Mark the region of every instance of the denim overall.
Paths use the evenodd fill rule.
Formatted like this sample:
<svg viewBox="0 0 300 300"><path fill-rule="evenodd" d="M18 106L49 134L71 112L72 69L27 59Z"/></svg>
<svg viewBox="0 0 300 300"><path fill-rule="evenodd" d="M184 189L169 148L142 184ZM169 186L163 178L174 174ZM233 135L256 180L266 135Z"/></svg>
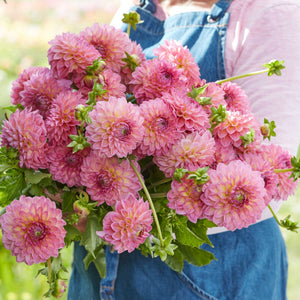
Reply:
<svg viewBox="0 0 300 300"><path fill-rule="evenodd" d="M84 269L83 260L86 254L85 249L76 243L74 251L73 271L71 276L68 296L68 300L89 300L106 299L129 300L191 300L195 299L224 300L279 300L286 299L287 263L285 246L279 229L274 219L269 219L251 226L245 229L215 234L209 236L214 248L204 244L203 249L213 252L217 260L206 266L198 267L186 263L181 274L173 271L158 258L146 258L137 250L130 254L126 252L119 255L106 249L107 269L107 274L104 280L100 278L93 263L89 266L88 271ZM144 22L138 25L136 31L131 30L130 38L140 43L148 59L153 58L153 49L159 46L165 40L171 39L180 40L183 44L188 46L200 68L201 77L209 81L214 81L225 78L224 54L226 31L229 20L228 8L232 0L222 0L217 2L210 12L188 12L172 16L163 21L159 20L152 15L157 10L152 0L140 1L140 5L131 8L139 13Z"/></svg>

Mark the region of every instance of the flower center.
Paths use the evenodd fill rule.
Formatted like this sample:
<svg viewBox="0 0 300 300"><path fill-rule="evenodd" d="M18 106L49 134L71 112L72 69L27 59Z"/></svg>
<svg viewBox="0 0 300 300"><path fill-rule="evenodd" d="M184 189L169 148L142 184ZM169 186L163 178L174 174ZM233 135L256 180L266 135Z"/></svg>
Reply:
<svg viewBox="0 0 300 300"><path fill-rule="evenodd" d="M230 198L230 202L233 206L237 207L241 207L248 203L249 201L245 192L241 189L239 190L237 190L232 193Z"/></svg>
<svg viewBox="0 0 300 300"><path fill-rule="evenodd" d="M49 101L48 97L42 94L36 94L32 105L34 110L38 110L44 118L49 108Z"/></svg>
<svg viewBox="0 0 300 300"><path fill-rule="evenodd" d="M167 129L168 127L168 120L162 117L158 117L155 121L156 124L155 124L158 129L163 130Z"/></svg>
<svg viewBox="0 0 300 300"><path fill-rule="evenodd" d="M113 133L115 137L121 140L123 140L131 133L131 129L129 125L130 124L128 124L124 122L121 122L115 125L113 129Z"/></svg>
<svg viewBox="0 0 300 300"><path fill-rule="evenodd" d="M44 224L37 222L31 224L27 231L27 236L30 240L30 241L34 243L38 242L43 239L46 235L46 229L44 225Z"/></svg>
<svg viewBox="0 0 300 300"><path fill-rule="evenodd" d="M97 43L96 45L96 43L92 45L96 48L96 50L101 54L101 58L105 59L107 56L107 50L105 46L101 44Z"/></svg>
<svg viewBox="0 0 300 300"><path fill-rule="evenodd" d="M102 173L99 173L98 176L97 181L99 188L103 191L104 191L108 190L111 186L112 182L112 178L109 176L108 172L102 171Z"/></svg>
<svg viewBox="0 0 300 300"><path fill-rule="evenodd" d="M68 166L73 167L77 167L80 163L80 159L74 154L71 154L65 158L65 161Z"/></svg>

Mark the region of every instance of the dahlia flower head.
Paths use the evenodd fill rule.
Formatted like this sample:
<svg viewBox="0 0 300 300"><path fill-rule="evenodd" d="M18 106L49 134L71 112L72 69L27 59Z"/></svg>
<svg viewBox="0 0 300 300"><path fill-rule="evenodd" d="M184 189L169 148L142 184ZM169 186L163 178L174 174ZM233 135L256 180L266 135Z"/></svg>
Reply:
<svg viewBox="0 0 300 300"><path fill-rule="evenodd" d="M66 232L64 228L65 222L62 218L62 213L60 209L57 209L55 203L48 198L43 196L37 197L27 197L22 195L19 200L12 201L10 205L6 206L6 212L0 218L0 222L3 236L2 241L5 248L11 250L12 255L16 257L16 262L24 262L29 265L46 262L51 257L57 257L60 249L65 246L64 239Z"/></svg>
<svg viewBox="0 0 300 300"><path fill-rule="evenodd" d="M110 158L106 157L102 157L95 151L91 151L88 156L84 158L81 167L80 178L81 176L81 184L86 187L87 192L93 201L97 201L98 205L99 205L105 202L110 206L114 205L128 194L138 195L138 191L142 188L141 184L137 177L128 160L122 160L121 163L116 156ZM138 163L133 161L137 169L140 170Z"/></svg>
<svg viewBox="0 0 300 300"><path fill-rule="evenodd" d="M206 218L212 221L217 225L222 227L223 226L232 231L243 228L255 223L256 221L260 219L262 212L266 206L264 201L266 194L265 183L259 171L255 171L246 163L239 160L234 160L228 164L218 163L216 170L210 169L208 173L210 178L208 182L203 185L201 199L205 203L206 207L203 213Z"/></svg>
<svg viewBox="0 0 300 300"><path fill-rule="evenodd" d="M32 111L29 109L25 109L21 111L19 109L10 115L10 119L3 122L1 146L13 147L19 151L20 166L37 170L38 169L47 169L49 161L46 154L48 149L47 138L47 130L42 116L37 111Z"/></svg>
<svg viewBox="0 0 300 300"><path fill-rule="evenodd" d="M125 157L135 149L142 140L144 131L143 124L143 118L140 113L139 107L127 101L125 97L120 98L110 97L109 101L98 101L93 111L89 115L92 121L93 122L86 127L86 136L88 141L91 145L92 149L97 151L100 156L104 156L111 157L115 155L121 158Z"/></svg>
<svg viewBox="0 0 300 300"><path fill-rule="evenodd" d="M106 214L103 221L103 231L97 231L96 234L105 241L112 244L117 252L121 253L125 251L132 252L150 236L150 232L152 228L152 223L153 221L148 202L144 202L143 198L137 198L130 193L127 197L116 203L115 210Z"/></svg>

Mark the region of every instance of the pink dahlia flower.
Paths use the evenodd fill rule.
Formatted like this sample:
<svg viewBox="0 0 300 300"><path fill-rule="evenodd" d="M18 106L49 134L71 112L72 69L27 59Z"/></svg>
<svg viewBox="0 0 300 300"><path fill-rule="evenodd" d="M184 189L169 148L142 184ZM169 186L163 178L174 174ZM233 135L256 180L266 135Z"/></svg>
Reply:
<svg viewBox="0 0 300 300"><path fill-rule="evenodd" d="M209 118L203 107L196 102L193 98L188 97L186 92L175 89L173 89L168 93L163 93L161 98L172 107L173 110L178 119L178 127L180 131L185 132L191 132L195 131L202 132L206 131L210 126L209 122Z"/></svg>
<svg viewBox="0 0 300 300"><path fill-rule="evenodd" d="M16 258L16 262L24 262L29 265L46 262L51 257L57 257L59 253L57 251L65 246L64 239L66 232L64 228L65 222L62 218L62 214L61 210L57 209L54 202L44 196L38 197L26 197L22 195L19 200L14 200L10 205L6 206L6 213L0 217L0 222L3 234L2 241L5 248L9 249Z"/></svg>
<svg viewBox="0 0 300 300"><path fill-rule="evenodd" d="M81 173L81 166L84 158L88 156L90 149L86 148L80 151L73 153L73 149L69 147L65 146L55 146L50 148L48 154L50 162L49 171L52 175L53 180L57 181L61 183L66 184L70 187L75 186L80 186L81 184L80 171Z"/></svg>
<svg viewBox="0 0 300 300"><path fill-rule="evenodd" d="M162 99L157 99L144 102L140 105L140 110L141 114L144 119L143 125L145 130L144 131L144 136L139 147L139 152L145 155L160 155L165 153L176 141L180 136L177 127L177 119L172 112L171 108Z"/></svg>
<svg viewBox="0 0 300 300"><path fill-rule="evenodd" d="M249 102L248 101L246 93L237 84L230 82L226 82L221 85L221 86L225 94L224 93L225 102L226 100L228 110L237 111L239 111L245 114L250 112Z"/></svg>
<svg viewBox="0 0 300 300"><path fill-rule="evenodd" d="M94 23L91 27L87 27L87 28L79 34L83 38L98 51L98 55L105 61L107 67L118 73L120 72L120 67L125 64L121 59L126 57L125 52L126 51L128 52L130 48L130 41L128 35L121 30L114 27L110 25L106 24L99 25L98 23Z"/></svg>
<svg viewBox="0 0 300 300"><path fill-rule="evenodd" d="M218 141L216 141L215 146L216 144L215 161L216 164L221 163L223 163L228 164L229 162L237 159L237 154L235 150L232 145L227 146L225 147Z"/></svg>
<svg viewBox="0 0 300 300"><path fill-rule="evenodd" d="M127 102L125 98L119 98L111 97L108 102L104 101L98 101L94 109L89 115L92 121L93 122L86 127L86 133L87 139L93 149L98 151L99 155L104 155L110 157L116 155L121 158L126 156L132 152L142 140L144 131L143 124L143 120L138 106Z"/></svg>
<svg viewBox="0 0 300 300"><path fill-rule="evenodd" d="M218 84L214 82L209 82L208 81L207 86L203 94L201 94L198 96L205 97L211 97L211 103L213 104L205 105L203 106L204 110L210 115L212 106L217 108L218 107L221 105L226 106L226 102L224 98L224 92L221 86Z"/></svg>
<svg viewBox="0 0 300 300"><path fill-rule="evenodd" d="M263 179L265 184L265 188L267 193L265 199L265 204L268 205L269 203L277 193L277 188L279 181L277 174L274 173L274 167L270 164L272 163L264 158L263 159L263 154L260 152L256 153L248 152L249 153L244 153L242 156L242 160L249 164L252 168L255 171L259 171Z"/></svg>
<svg viewBox="0 0 300 300"><path fill-rule="evenodd" d="M79 104L84 105L86 101L83 97L80 92L76 91L66 91L61 93L53 100L51 109L50 109L48 118L45 121L46 126L48 133L49 144L52 146L59 145L64 145L68 142L71 142L69 136L71 134L77 134L76 126L80 125L80 121L77 120L75 116L75 109Z"/></svg>
<svg viewBox="0 0 300 300"><path fill-rule="evenodd" d="M164 92L168 92L175 87L179 89L184 88L185 90L187 84L186 79L182 74L182 71L178 69L174 63L168 61L162 60L154 59L143 62L141 66L137 67L132 75L134 79L129 83L134 85L133 92L137 101L139 104L143 102L151 99L160 98Z"/></svg>
<svg viewBox="0 0 300 300"><path fill-rule="evenodd" d="M89 75L84 77L80 76L74 79L74 81L79 90L84 96L88 97L88 93L92 91L95 83L102 84L103 88L106 92L101 96L97 96L97 100L107 101L111 97L116 97L120 98L122 95L125 97L126 86L121 83L121 76L110 69L106 69L99 73L95 78L89 79Z"/></svg>
<svg viewBox="0 0 300 300"><path fill-rule="evenodd" d="M164 155L154 157L153 161L165 175L167 177L172 177L174 172L178 168L185 168L191 171L195 171L197 169L202 167L209 166L214 162L215 148L215 141L211 136L210 132L207 131L201 135L196 132L191 133L184 136L174 144L170 150Z"/></svg>
<svg viewBox="0 0 300 300"><path fill-rule="evenodd" d="M168 207L175 210L177 214L187 216L191 222L196 223L198 219L204 218L203 212L206 206L202 201L200 197L201 196L201 192L196 184L194 180L188 179L185 177L179 182L174 179L171 185L171 190L167 193L168 203Z"/></svg>
<svg viewBox="0 0 300 300"><path fill-rule="evenodd" d="M136 199L131 193L126 198L116 203L115 211L109 213L104 217L103 224L103 231L97 231L96 234L105 241L114 245L115 250L121 253L125 251L132 252L149 237L152 227L151 225L153 221L148 202L144 202L143 198Z"/></svg>
<svg viewBox="0 0 300 300"><path fill-rule="evenodd" d="M25 108L23 111L17 110L15 113L11 114L9 120L5 120L2 129L2 140L1 145L16 148L19 152L20 166L37 170L38 168L44 169L48 167L48 160L46 154L48 148L47 139L47 133L43 117L36 111L31 111Z"/></svg>
<svg viewBox="0 0 300 300"><path fill-rule="evenodd" d="M96 152L91 152L83 161L81 169L81 184L86 186L86 192L90 195L92 200L97 201L99 205L105 202L109 205L114 205L128 194L138 195L138 191L142 188L140 183L128 160L119 161L117 157L108 158L99 156ZM139 168L137 163L135 167Z"/></svg>
<svg viewBox="0 0 300 300"><path fill-rule="evenodd" d="M286 150L284 150L281 146L273 144L262 145L262 151L261 156L262 154L263 159L269 161L271 165L274 169L287 169L291 168L291 154ZM275 196L275 200L287 200L289 196L294 194L298 186L298 181L294 181L293 178L289 178L292 172L285 172L283 173L276 173L279 182L277 192Z"/></svg>
<svg viewBox="0 0 300 300"><path fill-rule="evenodd" d="M243 142L241 138L243 136L250 132L250 127L255 131L255 137L258 138L260 137L260 124L252 113L244 114L240 112L236 111L227 111L227 116L225 121L216 126L213 131L214 136L219 140L222 145L226 147L231 144L235 147L243 147Z"/></svg>
<svg viewBox="0 0 300 300"><path fill-rule="evenodd" d="M209 171L210 180L205 184L204 184L202 189L203 193L201 197L202 201L207 205L204 214L207 218L219 226L223 226L232 231L246 227L256 222L261 216L261 214L265 207L264 199L266 195L265 184L259 172L252 170L251 166L239 160L235 160L226 165L222 163L218 164L217 169Z"/></svg>
<svg viewBox="0 0 300 300"><path fill-rule="evenodd" d="M154 55L158 56L159 60L166 60L172 62L176 64L177 68L181 70L183 75L187 78L188 85L195 85L196 82L199 82L200 72L199 68L187 46L183 46L180 41L170 40L165 40L164 44L154 50Z"/></svg>
<svg viewBox="0 0 300 300"><path fill-rule="evenodd" d="M52 40L49 43L51 46L48 51L48 60L55 77L61 79L70 79L70 75L71 76L78 73L85 73L86 67L93 65L93 61L97 60L99 57L98 51L83 38L79 36L74 33L63 33L62 35L58 35Z"/></svg>

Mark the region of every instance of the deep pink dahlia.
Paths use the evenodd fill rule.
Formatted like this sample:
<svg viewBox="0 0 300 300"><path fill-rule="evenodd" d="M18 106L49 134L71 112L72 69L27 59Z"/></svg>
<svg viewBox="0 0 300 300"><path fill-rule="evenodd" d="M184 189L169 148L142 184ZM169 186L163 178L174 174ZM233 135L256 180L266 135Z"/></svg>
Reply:
<svg viewBox="0 0 300 300"><path fill-rule="evenodd" d="M24 262L29 265L46 262L51 257L58 257L58 250L65 246L64 239L66 232L64 228L65 222L62 218L62 214L61 210L57 209L54 202L44 196L38 197L27 197L22 195L19 200L14 200L10 205L6 206L6 213L0 217L0 222L3 234L2 241L5 248L9 249L16 258L16 262Z"/></svg>
<svg viewBox="0 0 300 300"><path fill-rule="evenodd" d="M116 28L110 25L106 24L99 25L98 23L94 23L91 27L84 28L86 29L80 33L80 36L87 40L89 44L93 46L98 52L98 56L100 56L105 62L107 67L118 73L120 71L120 67L125 64L121 59L126 57L125 52L126 51L128 52L130 48L130 40L127 34Z"/></svg>
<svg viewBox="0 0 300 300"><path fill-rule="evenodd" d="M231 161L228 165L222 163L218 164L217 169L209 171L210 180L205 184L204 184L202 189L203 193L201 197L202 200L207 206L204 213L208 219L212 221L219 226L223 226L232 231L246 227L256 222L261 216L261 214L265 207L264 199L266 195L265 185L264 181L259 172L252 170L251 166L239 160Z"/></svg>
<svg viewBox="0 0 300 300"><path fill-rule="evenodd" d="M154 157L153 161L156 163L159 168L164 173L166 177L172 177L174 172L175 172L176 168L185 168L191 171L195 171L197 169L202 167L209 166L214 163L215 147L215 142L210 133L207 131L201 135L197 131L186 135L182 135L182 138L176 142L168 152L164 155Z"/></svg>
<svg viewBox="0 0 300 300"><path fill-rule="evenodd" d="M99 155L105 155L109 157L116 155L121 158L126 156L132 152L142 140L144 131L143 124L143 117L140 115L139 106L127 102L125 97L123 98L119 98L111 97L108 102L104 101L98 101L94 109L89 115L92 121L93 122L86 127L86 134L88 141L93 149L98 151Z"/></svg>
<svg viewBox="0 0 300 300"><path fill-rule="evenodd" d="M199 68L187 46L183 46L180 41L170 40L165 40L164 44L154 50L154 55L158 56L159 60L166 60L175 63L178 69L182 70L182 74L186 77L189 85L195 85L195 83L199 81L200 76L200 72Z"/></svg>
<svg viewBox="0 0 300 300"><path fill-rule="evenodd" d="M180 131L185 132L194 132L192 131L204 132L210 127L208 114L205 111L202 106L198 104L195 100L187 96L187 92L175 89L173 89L168 93L163 93L162 99L171 106L174 112L178 119L178 127Z"/></svg>
<svg viewBox="0 0 300 300"><path fill-rule="evenodd" d="M145 155L160 155L165 153L176 141L180 136L177 125L177 120L176 116L172 112L171 107L162 100L158 98L158 99L148 101L144 102L140 105L140 110L141 114L144 119L143 125L145 130L144 131L144 136L139 147L139 152Z"/></svg>
<svg viewBox="0 0 300 300"><path fill-rule="evenodd" d="M97 231L96 234L105 241L114 245L115 250L119 253L126 251L131 252L135 250L139 245L143 243L150 234L152 227L151 225L153 221L148 202L144 202L143 198L136 199L134 195L129 194L126 198L117 202L115 211L109 213L104 217L103 224L103 231Z"/></svg>
<svg viewBox="0 0 300 300"><path fill-rule="evenodd" d="M260 137L260 125L256 118L252 113L244 114L238 111L227 111L227 116L225 121L216 126L213 131L214 135L220 142L225 147L231 144L235 147L243 147L243 142L241 137L249 133L251 127L255 132L255 137L258 138Z"/></svg>
<svg viewBox="0 0 300 300"><path fill-rule="evenodd" d="M143 62L141 66L137 67L135 71L132 75L133 79L130 83L134 85L133 92L139 104L143 102L151 99L160 98L164 92L168 92L175 87L179 89L183 88L185 89L187 83L186 81L186 77L182 75L182 70L177 69L176 65L174 63L164 60L154 59Z"/></svg>
<svg viewBox="0 0 300 300"><path fill-rule="evenodd" d="M86 67L91 66L95 60L99 59L99 52L83 38L74 33L63 33L62 35L58 35L52 40L49 43L51 46L48 51L48 60L55 77L61 79L70 79L73 73L85 73Z"/></svg>
<svg viewBox="0 0 300 300"><path fill-rule="evenodd" d="M86 186L86 192L90 195L92 200L97 201L99 205L105 202L109 205L114 205L128 194L131 193L138 196L138 192L141 188L141 185L135 173L130 165L128 160L119 161L117 157L108 158L99 156L96 152L91 152L83 161L81 169L81 184ZM137 163L135 167L139 168Z"/></svg>
<svg viewBox="0 0 300 300"><path fill-rule="evenodd" d="M198 187L193 180L189 179L186 177L179 182L174 180L171 185L171 190L167 193L168 203L168 207L175 210L177 214L187 216L191 222L196 223L198 219L204 218L203 212L206 206L202 201L200 197L201 196L201 192Z"/></svg>
<svg viewBox="0 0 300 300"><path fill-rule="evenodd" d="M73 148L65 146L58 146L58 145L50 148L48 154L50 162L49 167L49 171L52 175L53 180L57 181L61 183L66 184L70 187L75 186L80 186L81 184L80 171L81 173L81 166L84 158L88 156L90 149L86 148L80 151L73 153Z"/></svg>
<svg viewBox="0 0 300 300"><path fill-rule="evenodd" d="M2 137L1 145L16 148L19 152L20 166L37 170L38 168L44 169L48 167L48 160L46 154L48 148L47 141L47 133L43 117L36 111L31 111L27 108L22 111L18 110L15 113L11 114L9 120L5 120L2 129Z"/></svg>
<svg viewBox="0 0 300 300"><path fill-rule="evenodd" d="M84 105L87 99L83 98L81 93L77 91L65 91L61 93L53 100L49 115L45 122L48 133L49 144L52 146L55 145L65 145L67 141L71 142L69 136L71 134L77 134L76 127L78 125L80 125L80 121L77 120L75 116L75 109L79 104Z"/></svg>
<svg viewBox="0 0 300 300"><path fill-rule="evenodd" d="M230 82L226 82L221 85L221 86L225 94L224 93L225 102L226 100L228 110L237 111L239 111L245 114L250 112L249 102L248 101L246 93L235 83Z"/></svg>
<svg viewBox="0 0 300 300"><path fill-rule="evenodd" d="M283 149L281 146L273 144L262 145L262 152L261 154L264 159L270 162L272 167L275 169L287 169L291 168L291 155L288 151ZM277 192L275 196L275 200L287 200L289 196L294 194L298 186L298 181L294 181L293 178L289 178L292 172L285 172L283 173L276 173L279 182Z"/></svg>

